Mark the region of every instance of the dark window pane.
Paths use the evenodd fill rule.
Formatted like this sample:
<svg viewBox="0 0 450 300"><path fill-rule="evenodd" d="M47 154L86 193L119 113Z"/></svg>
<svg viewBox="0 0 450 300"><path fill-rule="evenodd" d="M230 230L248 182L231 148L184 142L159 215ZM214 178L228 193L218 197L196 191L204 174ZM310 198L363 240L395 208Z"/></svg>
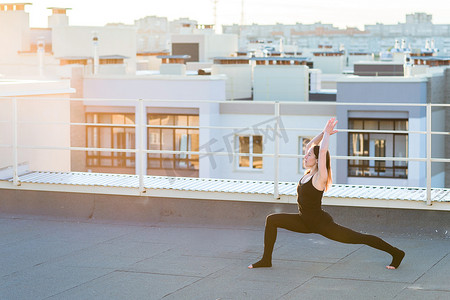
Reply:
<svg viewBox="0 0 450 300"><path fill-rule="evenodd" d="M352 133L350 135L349 152L349 156L363 156L364 154L364 134Z"/></svg>
<svg viewBox="0 0 450 300"><path fill-rule="evenodd" d="M348 154L350 156L396 157L408 157L408 134L380 133L375 132L366 134L360 133L348 133L348 139L349 143ZM407 178L407 162L376 160L369 161L363 160L348 160L348 176L365 177ZM364 122L364 129L369 130L377 130L379 125L379 130L407 130L407 120L359 120L353 119L349 121L349 128L355 128L360 122Z"/></svg>
<svg viewBox="0 0 450 300"><path fill-rule="evenodd" d="M407 149L408 151L407 144L407 135L395 135L394 138L394 150L395 148L394 156L397 157L406 157L408 156ZM395 161L395 165L398 166L407 166L407 162L405 161Z"/></svg>
<svg viewBox="0 0 450 300"><path fill-rule="evenodd" d="M395 121L395 130L400 130L404 131L408 130L408 121L406 120L398 120L400 121Z"/></svg>
<svg viewBox="0 0 450 300"><path fill-rule="evenodd" d="M400 178L407 178L407 174L408 170L406 169L395 168L395 177Z"/></svg>
<svg viewBox="0 0 450 300"><path fill-rule="evenodd" d="M378 121L370 120L364 120L364 130L378 130Z"/></svg>
<svg viewBox="0 0 450 300"><path fill-rule="evenodd" d="M349 129L364 129L363 126L363 121L361 120L349 120Z"/></svg>
<svg viewBox="0 0 450 300"><path fill-rule="evenodd" d="M309 138L302 138L302 146L301 144L302 148L301 153L302 155L307 154L305 153L307 144L312 140Z"/></svg>
<svg viewBox="0 0 450 300"><path fill-rule="evenodd" d="M394 121L390 120L381 120L380 123L380 130L394 130Z"/></svg>

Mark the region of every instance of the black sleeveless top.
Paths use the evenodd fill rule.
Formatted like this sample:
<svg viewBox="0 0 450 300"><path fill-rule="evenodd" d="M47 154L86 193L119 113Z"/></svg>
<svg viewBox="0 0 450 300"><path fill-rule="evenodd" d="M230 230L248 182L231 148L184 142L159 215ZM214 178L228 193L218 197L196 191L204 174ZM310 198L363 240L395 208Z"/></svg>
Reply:
<svg viewBox="0 0 450 300"><path fill-rule="evenodd" d="M312 213L312 214L320 212L322 210L321 206L321 202L322 198L324 192L318 190L313 186L312 182L314 174L306 183L302 184L300 179L297 189L297 198L298 206L299 210L303 215Z"/></svg>
<svg viewBox="0 0 450 300"><path fill-rule="evenodd" d="M300 179L297 189L297 198L299 213L306 226L313 232L320 232L320 230L330 222L334 222L332 218L329 214L322 210L322 199L324 191L320 191L315 188L312 183L313 177L316 175L313 175L306 183L302 184Z"/></svg>

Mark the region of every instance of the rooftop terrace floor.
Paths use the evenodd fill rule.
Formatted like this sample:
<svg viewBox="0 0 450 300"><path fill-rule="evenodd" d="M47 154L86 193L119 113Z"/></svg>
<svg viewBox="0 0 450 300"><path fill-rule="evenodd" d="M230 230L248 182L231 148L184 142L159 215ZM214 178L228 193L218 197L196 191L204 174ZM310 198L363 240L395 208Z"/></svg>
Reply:
<svg viewBox="0 0 450 300"><path fill-rule="evenodd" d="M212 220L203 224L166 222L144 223L107 220L87 220L25 215L0 214L0 299L329 299L450 299L450 239L427 236L372 232L406 251L406 257L398 270L387 270L384 266L390 262L390 257L384 253L362 245L351 245L334 242L315 234L300 234L279 230L272 268L248 270L247 266L260 258L263 245L263 226L239 224L217 224Z"/></svg>

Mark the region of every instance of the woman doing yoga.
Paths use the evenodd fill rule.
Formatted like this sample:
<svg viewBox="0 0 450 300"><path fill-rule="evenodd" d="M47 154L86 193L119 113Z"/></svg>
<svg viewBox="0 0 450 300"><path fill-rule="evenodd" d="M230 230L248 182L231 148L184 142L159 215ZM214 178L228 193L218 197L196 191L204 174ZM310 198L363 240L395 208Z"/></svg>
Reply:
<svg viewBox="0 0 450 300"><path fill-rule="evenodd" d="M323 192L327 190L331 184L331 174L330 157L328 149L329 141L329 137L338 131L334 129L338 121L332 118L327 123L322 133L321 133L311 140L306 147L306 154L303 161L304 167L308 170L300 181L297 187L299 213L292 214L282 213L269 215L266 220L264 239L264 252L261 260L249 266L249 268L272 267L272 254L277 235L277 228L281 228L300 233L316 233L335 241L352 244L364 244L369 246L389 253L392 257L392 262L385 268L392 269L396 269L400 264L405 254L402 250L394 247L376 236L359 233L339 225L335 223L330 215L321 209L321 203Z"/></svg>

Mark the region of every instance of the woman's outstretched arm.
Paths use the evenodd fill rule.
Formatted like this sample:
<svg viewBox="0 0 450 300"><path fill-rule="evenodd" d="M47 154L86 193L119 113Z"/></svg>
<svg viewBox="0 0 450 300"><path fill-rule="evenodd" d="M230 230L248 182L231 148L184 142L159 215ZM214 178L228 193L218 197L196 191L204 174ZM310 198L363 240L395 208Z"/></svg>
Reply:
<svg viewBox="0 0 450 300"><path fill-rule="evenodd" d="M305 153L307 153L311 147L315 146L320 144L322 140L324 135L325 129L323 131L316 136L306 145L305 149ZM337 130L333 130L330 134L331 135L337 132ZM333 118L329 120L327 124L328 126L328 124L331 120L335 120L335 118ZM336 122L337 124L337 121Z"/></svg>
<svg viewBox="0 0 450 300"><path fill-rule="evenodd" d="M323 131L316 136L306 145L305 150L305 154L307 154L310 148L316 145L319 145L323 137L324 132Z"/></svg>
<svg viewBox="0 0 450 300"><path fill-rule="evenodd" d="M326 159L327 153L329 146L329 137L338 131L334 129L338 121L334 118L331 118L327 123L323 131L322 135L322 139L320 145L318 161L318 179L320 183L319 186L325 186L327 182L328 177L328 173L326 163Z"/></svg>

